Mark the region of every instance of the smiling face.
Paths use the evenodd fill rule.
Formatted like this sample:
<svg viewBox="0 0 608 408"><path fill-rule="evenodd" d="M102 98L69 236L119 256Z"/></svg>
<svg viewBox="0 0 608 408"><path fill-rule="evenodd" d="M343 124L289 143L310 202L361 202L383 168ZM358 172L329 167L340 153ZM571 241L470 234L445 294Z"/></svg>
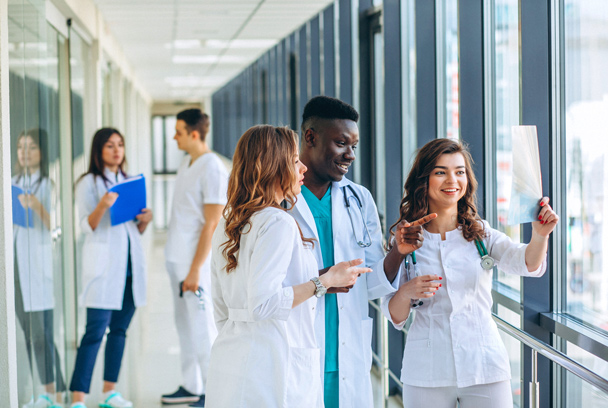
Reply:
<svg viewBox="0 0 608 408"><path fill-rule="evenodd" d="M347 173L350 166L356 158L355 152L359 139L359 134L357 125L354 121L345 119L328 120L326 119L318 119L314 121L314 127L309 128L304 136L307 148L306 161L310 173L319 183L334 182L340 181Z"/></svg>
<svg viewBox="0 0 608 408"><path fill-rule="evenodd" d="M114 132L106 142L103 147L102 152L102 159L104 166L110 169L111 171L116 172L119 166L123 163L124 159L124 142L122 137L118 134Z"/></svg>
<svg viewBox="0 0 608 408"><path fill-rule="evenodd" d="M31 172L35 171L40 167L41 159L41 153L40 148L34 141L31 137L26 135L19 138L17 145L17 157L19 164L22 168L28 168Z"/></svg>
<svg viewBox="0 0 608 408"><path fill-rule="evenodd" d="M454 153L452 154L442 154L438 159L435 166L429 175L428 190L428 199L430 212L436 212L441 209L457 208L458 202L465 194L467 189L468 183L466 172L466 165L464 157L461 153Z"/></svg>

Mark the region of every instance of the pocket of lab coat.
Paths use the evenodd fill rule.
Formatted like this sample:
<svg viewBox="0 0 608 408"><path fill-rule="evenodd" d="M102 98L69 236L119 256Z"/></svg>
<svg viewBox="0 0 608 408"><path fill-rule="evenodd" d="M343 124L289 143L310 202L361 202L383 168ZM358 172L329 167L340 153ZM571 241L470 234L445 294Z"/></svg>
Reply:
<svg viewBox="0 0 608 408"><path fill-rule="evenodd" d="M362 333L363 351L365 372L367 373L371 370L372 360L371 342L373 327L373 319L367 318L361 322L362 326Z"/></svg>
<svg viewBox="0 0 608 408"><path fill-rule="evenodd" d="M286 407L300 407L305 408L318 407L322 406L322 401L320 369L320 350L316 348L297 348L293 347L289 349L289 363L287 373L285 404Z"/></svg>
<svg viewBox="0 0 608 408"><path fill-rule="evenodd" d="M82 254L83 255L82 260L83 281L86 284L103 273L106 268L107 262L107 254L108 244L93 241L95 242L87 242L83 245Z"/></svg>
<svg viewBox="0 0 608 408"><path fill-rule="evenodd" d="M421 378L428 378L429 372L429 368L432 364L431 357L430 339L421 339L417 340L407 339L404 352L403 366L402 370L408 370L411 372L419 373Z"/></svg>

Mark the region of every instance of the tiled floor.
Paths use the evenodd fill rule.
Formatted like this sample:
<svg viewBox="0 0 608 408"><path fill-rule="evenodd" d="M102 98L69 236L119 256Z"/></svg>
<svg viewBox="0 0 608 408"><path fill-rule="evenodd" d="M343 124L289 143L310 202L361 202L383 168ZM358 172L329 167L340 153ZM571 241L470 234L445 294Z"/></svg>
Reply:
<svg viewBox="0 0 608 408"><path fill-rule="evenodd" d="M171 295L168 288L169 280L165 270L163 249L165 238L164 233L155 233L149 238L148 247L149 287L148 304L137 311L135 319L129 331L128 348L124 361L124 366L119 383L119 389L134 402L135 408L160 408L160 394L174 391L180 385L181 377L179 366L179 352L177 336L174 327ZM376 400L375 407L383 407L379 381L374 376ZM101 383L100 373L102 364L97 364L93 385ZM93 390L88 401L97 402L100 395ZM392 398L388 407L395 408L402 405ZM185 407L188 405L178 405L174 407ZM95 406L91 402L88 406Z"/></svg>

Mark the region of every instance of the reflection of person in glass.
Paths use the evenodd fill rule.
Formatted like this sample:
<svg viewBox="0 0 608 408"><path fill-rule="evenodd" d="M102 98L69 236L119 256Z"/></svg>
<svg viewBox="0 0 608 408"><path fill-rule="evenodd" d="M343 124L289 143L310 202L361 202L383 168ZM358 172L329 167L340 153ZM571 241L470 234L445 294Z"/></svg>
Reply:
<svg viewBox="0 0 608 408"><path fill-rule="evenodd" d="M47 133L42 129L32 129L21 134L17 140L17 159L12 184L17 187L20 193L17 198L26 214L25 226L14 224L15 276L15 307L17 319L24 331L28 356L31 363L33 351L40 380L46 390L36 399L33 398L25 407L49 407L53 405L53 393L66 391L60 368L60 359L53 340L53 310L54 306L53 285L53 266L49 211L51 207L52 183L48 178ZM61 401L61 394L56 394L57 401Z"/></svg>
<svg viewBox="0 0 608 408"><path fill-rule="evenodd" d="M109 211L119 197L117 193L108 191L112 185L124 181L127 177L124 171L125 159L124 137L114 128L101 128L93 137L89 169L76 183L75 196L79 225L85 236L82 251L82 265L80 265L83 288L79 298L80 305L87 308L86 330L79 347L70 389L73 393L73 407L84 407L85 394L89 392L91 379L98 351L109 326L105 350L103 395L100 406L107 408L119 407L123 408L132 407L132 403L124 399L115 389L121 365L126 339L126 333L136 308L145 304L147 279L144 254L140 236L152 219L152 210L144 209L134 220L112 226Z"/></svg>
<svg viewBox="0 0 608 408"><path fill-rule="evenodd" d="M416 316L408 332L404 353L401 379L403 383L403 401L405 407L455 407L458 401L461 408L491 407L496 408L511 408L513 404L510 380L511 376L509 357L491 315L493 268L494 262L505 272L526 277L540 277L546 271L546 256L549 236L557 224L559 218L549 205L547 196L541 199L538 221L532 223L532 236L529 244L514 243L505 234L494 229L476 213L476 182L470 154L460 142L448 139L437 139L426 144L417 155L405 185L405 194L400 206L400 222L418 219L430 213L437 216L424 226L397 225L401 229L418 229L424 238L423 242L415 245L397 242L402 253L416 251L407 270L413 269L409 281L403 273L399 290L384 299L382 307L385 314L399 330L403 327L410 313L412 302L415 298Z"/></svg>

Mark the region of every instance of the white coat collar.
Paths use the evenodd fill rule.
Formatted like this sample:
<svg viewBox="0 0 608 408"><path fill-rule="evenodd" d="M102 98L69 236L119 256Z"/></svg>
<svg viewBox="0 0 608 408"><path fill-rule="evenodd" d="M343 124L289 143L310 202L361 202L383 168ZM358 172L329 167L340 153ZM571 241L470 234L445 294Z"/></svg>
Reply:
<svg viewBox="0 0 608 408"><path fill-rule="evenodd" d="M305 222L310 228L314 234L314 238L318 240L319 238L318 232L314 218L310 209L302 193L298 194L295 206L293 210L298 212Z"/></svg>
<svg viewBox="0 0 608 408"><path fill-rule="evenodd" d="M112 185L122 181L125 179L122 172L119 170L117 174L116 174L111 171L106 167L104 167L104 169L103 173L106 178L110 183Z"/></svg>
<svg viewBox="0 0 608 408"><path fill-rule="evenodd" d="M336 226L341 225L343 213L341 209L344 205L342 187L353 182L344 177L343 179L337 182L332 182L330 188L331 188L332 212L332 226ZM317 241L319 238L315 222L311 211L302 194L297 195L297 199L294 210L298 212L303 219L313 232ZM334 238L335 236L335 230L334 232Z"/></svg>

